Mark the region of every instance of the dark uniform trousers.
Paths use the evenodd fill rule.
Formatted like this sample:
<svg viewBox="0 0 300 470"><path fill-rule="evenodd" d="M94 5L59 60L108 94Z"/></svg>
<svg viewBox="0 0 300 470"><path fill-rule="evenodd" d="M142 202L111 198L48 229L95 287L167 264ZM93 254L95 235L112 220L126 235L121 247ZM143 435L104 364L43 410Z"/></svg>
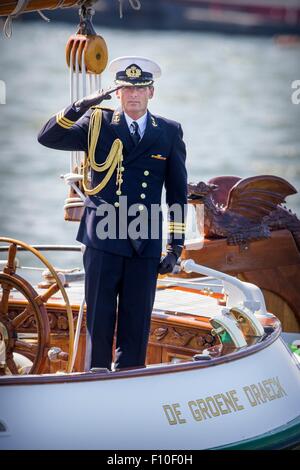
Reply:
<svg viewBox="0 0 300 470"><path fill-rule="evenodd" d="M97 234L97 225L101 218L97 210L104 202L116 207L117 219L119 215L119 197L116 191L116 178L115 173L98 195L87 197L76 240L87 246L84 256L85 278L85 293L87 306L88 350L91 345L91 358L87 357L86 367L102 367L111 368L113 339L117 315L116 348L115 367L120 368L131 367L144 365L150 325L150 319L154 300L162 243L162 221L160 215L156 220L160 228L158 237L149 237L137 239L119 237L100 239ZM120 138L123 144L123 180L121 192L128 200L128 208L135 203L148 218L150 234L154 218L151 214L152 205L160 205L163 184L166 189L166 201L169 207L175 203L183 207L187 201L187 177L185 165L185 145L182 139L182 129L179 123L147 113L147 123L144 136L136 147L132 141L123 112L102 109L102 125L95 153L96 163L104 163L115 139ZM77 111L74 105L70 105L61 112L53 116L39 132L38 141L48 147L61 150L79 150L87 152L89 147L88 140L89 125L92 109L83 114ZM180 217L170 214L168 245L184 243L184 216ZM91 172L93 188L103 180L103 173ZM128 227L129 219L125 223Z"/></svg>
<svg viewBox="0 0 300 470"><path fill-rule="evenodd" d="M149 332L151 314L155 295L159 258L142 258L136 255L132 257L127 257L105 252L87 246L84 255L84 265L86 274L85 283L85 293L87 306L89 314L87 318L87 326L92 345L91 362L91 367L104 367L110 369L112 360L112 344L117 316L115 368L123 368L135 366L144 366Z"/></svg>

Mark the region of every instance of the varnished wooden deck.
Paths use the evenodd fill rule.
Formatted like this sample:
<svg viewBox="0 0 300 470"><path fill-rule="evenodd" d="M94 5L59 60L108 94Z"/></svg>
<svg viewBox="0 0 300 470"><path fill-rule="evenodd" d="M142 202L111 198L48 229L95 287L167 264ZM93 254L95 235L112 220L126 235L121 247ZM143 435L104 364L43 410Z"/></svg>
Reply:
<svg viewBox="0 0 300 470"><path fill-rule="evenodd" d="M218 299L205 295L201 295L201 291L205 286L201 283L194 280L190 283L189 281L184 282L180 279L172 278L168 283L166 278L163 282L158 281L158 286L153 310L156 312L171 314L184 314L196 316L213 317L221 312L222 306L218 304ZM73 283L66 289L72 309L76 311L80 307L84 294L83 284L79 283ZM64 302L61 294L59 291L49 299L46 306L59 308L64 306ZM23 302L24 298L18 291L11 291L9 300L14 303ZM45 290L35 286L37 293L42 294ZM186 291L190 286L193 292ZM194 291L199 289L199 293Z"/></svg>

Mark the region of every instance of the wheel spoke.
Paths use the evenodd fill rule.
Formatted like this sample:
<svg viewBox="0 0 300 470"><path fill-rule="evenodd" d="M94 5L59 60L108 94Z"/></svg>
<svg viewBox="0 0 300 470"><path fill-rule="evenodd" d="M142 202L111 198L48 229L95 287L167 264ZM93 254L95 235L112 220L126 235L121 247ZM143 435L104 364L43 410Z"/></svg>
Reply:
<svg viewBox="0 0 300 470"><path fill-rule="evenodd" d="M59 292L59 287L56 282L50 286L45 293L37 297L35 300L39 303L39 302L46 303L50 297L56 293L58 290Z"/></svg>
<svg viewBox="0 0 300 470"><path fill-rule="evenodd" d="M11 321L12 326L16 329L26 321L26 319L30 317L33 313L30 305L27 305L25 309L16 317Z"/></svg>
<svg viewBox="0 0 300 470"><path fill-rule="evenodd" d="M35 355L38 351L38 345L35 343L30 343L25 341L19 340L15 340L15 343L14 352L18 352L16 353L27 355L25 354Z"/></svg>
<svg viewBox="0 0 300 470"><path fill-rule="evenodd" d="M2 284L2 288L3 292L2 297L0 303L0 315L6 316L8 312L9 298L10 291L12 288L13 287L9 284L3 282Z"/></svg>
<svg viewBox="0 0 300 470"><path fill-rule="evenodd" d="M17 249L17 245L13 243L9 246L8 255L8 260L7 267L9 270L9 274L14 274L16 269L15 256L16 258Z"/></svg>
<svg viewBox="0 0 300 470"><path fill-rule="evenodd" d="M6 363L7 366L12 374L17 375L18 373L18 369L14 361L12 356L11 356L7 358Z"/></svg>

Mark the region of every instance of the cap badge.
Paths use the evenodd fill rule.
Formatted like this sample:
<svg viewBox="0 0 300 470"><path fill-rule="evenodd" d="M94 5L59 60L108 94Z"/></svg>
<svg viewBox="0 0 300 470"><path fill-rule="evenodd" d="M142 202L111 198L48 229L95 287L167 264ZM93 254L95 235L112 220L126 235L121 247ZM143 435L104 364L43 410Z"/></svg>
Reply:
<svg viewBox="0 0 300 470"><path fill-rule="evenodd" d="M128 78L139 78L142 74L142 70L138 67L134 65L130 65L132 66L126 68L125 73Z"/></svg>

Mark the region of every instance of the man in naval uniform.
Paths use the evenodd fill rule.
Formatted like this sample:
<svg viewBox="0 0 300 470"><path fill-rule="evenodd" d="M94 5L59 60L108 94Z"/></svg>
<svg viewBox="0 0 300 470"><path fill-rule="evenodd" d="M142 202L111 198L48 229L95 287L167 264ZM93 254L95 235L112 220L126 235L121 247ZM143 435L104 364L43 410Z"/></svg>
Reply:
<svg viewBox="0 0 300 470"><path fill-rule="evenodd" d="M91 171L90 191L86 193L85 207L78 231L77 240L86 246L83 257L85 272L85 293L87 308L87 324L90 353L89 368L100 367L111 369L113 340L116 331L115 369L144 366L158 273L165 274L172 271L182 251L184 239L187 192L186 153L182 129L179 123L151 114L148 108L148 102L154 95L153 81L161 75L160 67L154 62L146 58L131 56L118 58L111 62L109 70L114 73L116 86L105 92L98 92L70 105L50 119L39 132L38 141L47 147L63 150L76 150L93 153L95 163ZM151 212L153 207L160 207L163 184L166 190L166 200L168 207L168 237L166 251L162 257L162 213ZM115 111L98 105L115 91L120 102L120 109ZM109 212L116 229L113 234L104 234L103 223ZM143 226L137 236L129 229L135 218L139 218L139 224ZM108 155L112 153L117 160L116 168L109 178L110 162ZM121 220L121 210L126 201L128 210ZM96 111L100 117L96 126L93 115ZM113 152L114 145L122 143L120 150ZM109 169L102 173L101 167ZM124 225L127 230L124 237Z"/></svg>

